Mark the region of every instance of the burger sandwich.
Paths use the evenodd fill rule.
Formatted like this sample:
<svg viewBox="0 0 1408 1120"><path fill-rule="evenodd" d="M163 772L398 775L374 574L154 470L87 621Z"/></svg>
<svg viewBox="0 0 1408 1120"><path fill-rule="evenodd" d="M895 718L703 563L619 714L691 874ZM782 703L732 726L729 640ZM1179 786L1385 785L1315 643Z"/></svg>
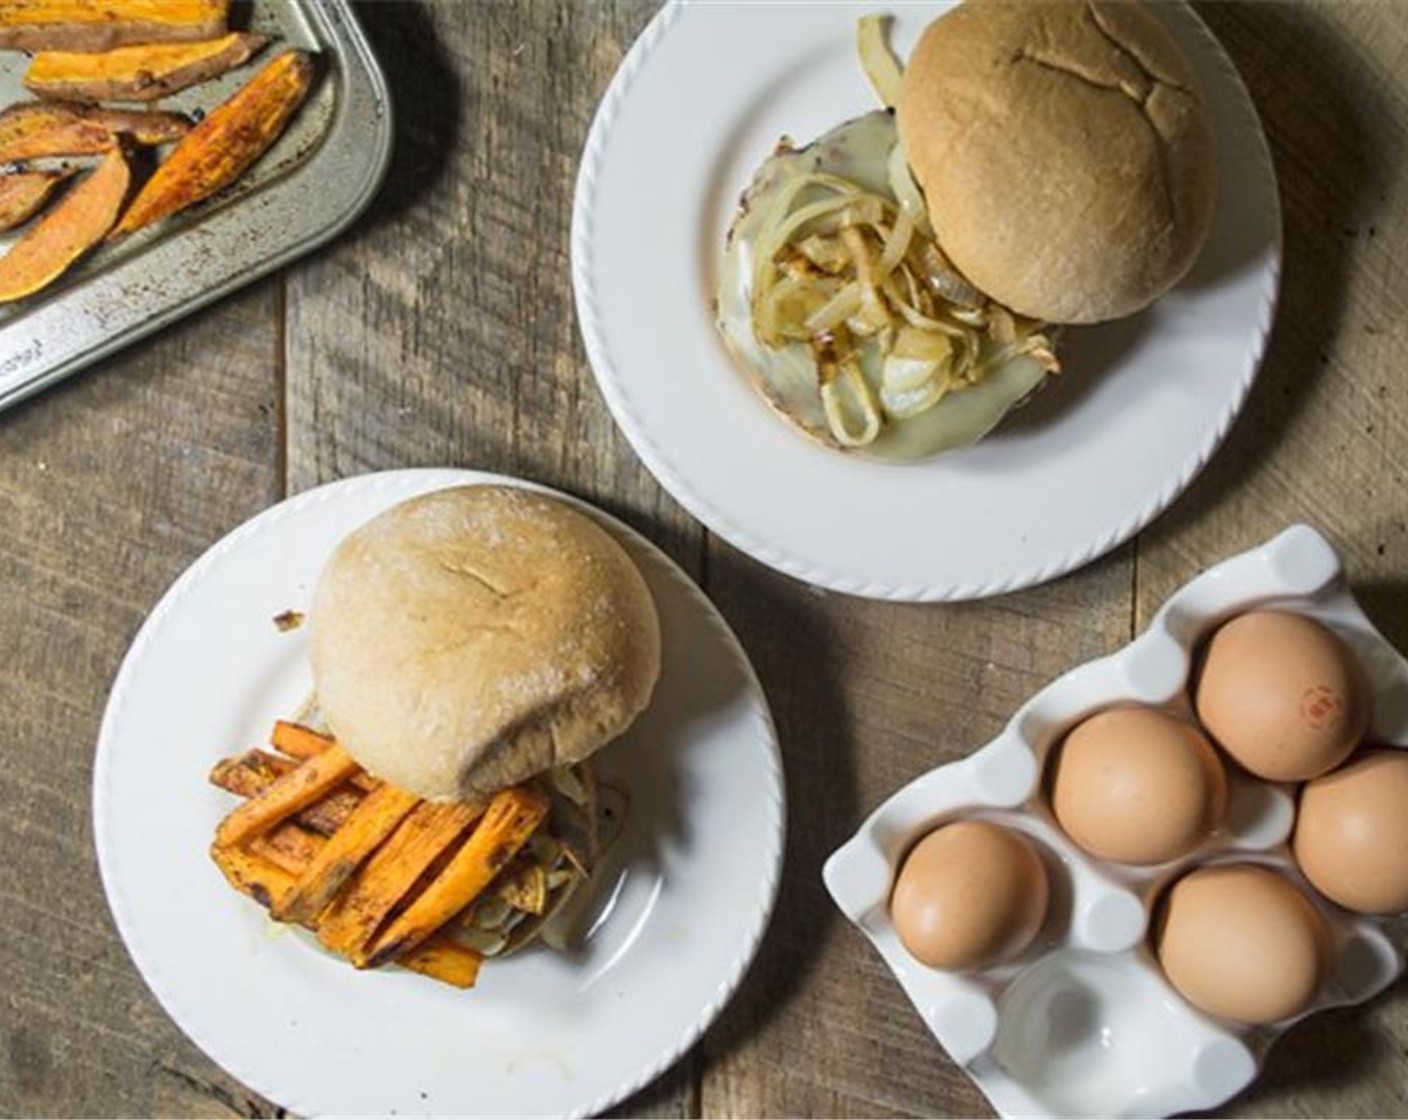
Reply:
<svg viewBox="0 0 1408 1120"><path fill-rule="evenodd" d="M1161 23L1140 3L1099 0L967 0L927 26L903 71L885 44L881 16L862 19L857 36L862 62L885 107L845 123L800 149L784 139L750 182L728 234L716 292L717 324L731 353L772 407L796 427L827 446L895 460L920 458L977 441L1058 371L1057 328L1121 318L1150 305L1186 274L1207 236L1214 197L1214 141L1204 101L1188 62Z"/></svg>
<svg viewBox="0 0 1408 1120"><path fill-rule="evenodd" d="M561 501L525 489L464 485L398 504L354 532L337 547L320 576L308 620L315 699L302 725L281 723L272 737L277 753L253 752L218 764L211 780L249 798L221 822L211 854L231 883L269 908L274 917L308 926L324 946L362 968L395 962L467 987L483 959L511 952L547 930L598 864L611 817L619 825L623 800L604 797L592 766L592 755L621 735L648 705L660 666L659 625L652 597L630 555L594 520Z"/></svg>

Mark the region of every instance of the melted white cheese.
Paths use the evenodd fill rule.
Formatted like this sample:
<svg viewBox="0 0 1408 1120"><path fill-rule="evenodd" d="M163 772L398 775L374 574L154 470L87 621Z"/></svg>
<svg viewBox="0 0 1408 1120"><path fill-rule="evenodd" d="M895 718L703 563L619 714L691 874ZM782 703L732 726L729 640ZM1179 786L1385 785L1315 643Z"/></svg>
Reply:
<svg viewBox="0 0 1408 1120"><path fill-rule="evenodd" d="M892 115L879 110L838 126L801 151L780 150L763 163L746 192L741 209L730 230L722 264L717 295L717 325L733 355L769 403L788 420L828 446L836 447L823 414L815 364L806 345L797 342L778 349L764 346L754 334L751 309L756 240L773 192L798 176L819 171L849 179L865 189L894 199L886 164L899 140ZM915 460L974 443L988 433L1012 407L1024 400L1041 384L1047 374L1036 360L1022 356L992 371L979 385L949 392L934 408L903 422L887 418L877 439L854 453L889 460ZM877 346L862 351L861 369L874 390L879 392L882 364Z"/></svg>

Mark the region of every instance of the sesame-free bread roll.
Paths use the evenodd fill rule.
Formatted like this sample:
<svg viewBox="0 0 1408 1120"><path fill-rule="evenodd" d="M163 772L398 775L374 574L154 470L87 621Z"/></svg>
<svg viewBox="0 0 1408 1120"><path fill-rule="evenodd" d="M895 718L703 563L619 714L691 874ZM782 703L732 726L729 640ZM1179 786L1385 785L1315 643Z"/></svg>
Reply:
<svg viewBox="0 0 1408 1120"><path fill-rule="evenodd" d="M1214 197L1214 143L1206 109L1188 63L1159 21L1138 2L969 0L929 25L908 61L897 111L900 135L944 252L976 287L1016 312L1053 323L1086 323L1127 316L1157 299L1188 271L1206 239Z"/></svg>
<svg viewBox="0 0 1408 1120"><path fill-rule="evenodd" d="M509 486L461 486L402 502L353 532L339 545L322 572L311 610L311 660L320 712L338 741L368 772L423 797L445 801L489 794L552 767L582 760L624 732L649 702L660 665L659 624L653 600L637 567L621 546L590 517L551 497Z"/></svg>

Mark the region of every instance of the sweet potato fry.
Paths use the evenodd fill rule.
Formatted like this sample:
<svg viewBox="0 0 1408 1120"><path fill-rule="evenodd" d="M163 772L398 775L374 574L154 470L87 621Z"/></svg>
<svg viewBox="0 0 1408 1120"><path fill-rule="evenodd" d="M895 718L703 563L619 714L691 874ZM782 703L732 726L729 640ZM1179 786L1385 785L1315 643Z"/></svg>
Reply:
<svg viewBox="0 0 1408 1120"><path fill-rule="evenodd" d="M72 175L72 171L30 171L0 175L0 232L6 232L23 224L40 211L57 187Z"/></svg>
<svg viewBox="0 0 1408 1120"><path fill-rule="evenodd" d="M323 837L314 834L291 820L278 826L266 834L252 838L245 847L252 853L261 856L295 877L300 876L327 842Z"/></svg>
<svg viewBox="0 0 1408 1120"><path fill-rule="evenodd" d="M438 936L427 941L394 962L409 969L432 977L462 989L474 987L483 957L478 952L454 943L450 938Z"/></svg>
<svg viewBox="0 0 1408 1120"><path fill-rule="evenodd" d="M263 856L247 850L226 848L216 844L211 847L212 858L233 887L269 910L294 889L294 876ZM483 957L473 950L456 944L445 936L429 940L394 963L460 988L473 987Z"/></svg>
<svg viewBox="0 0 1408 1120"><path fill-rule="evenodd" d="M302 875L325 843L349 818L361 799L345 787L336 791L262 837L257 837L246 847L296 878ZM244 755L224 760L217 764L210 776L212 784L247 798L256 794L293 766L288 760L251 750ZM532 912L531 884L526 885L506 872L495 887L509 905ZM541 875L541 867L532 868Z"/></svg>
<svg viewBox="0 0 1408 1120"><path fill-rule="evenodd" d="M296 763L286 758L255 749L217 761L208 778L211 784L244 797L253 797L283 775L293 769Z"/></svg>
<svg viewBox="0 0 1408 1120"><path fill-rule="evenodd" d="M304 725L288 721L280 720L275 722L270 738L270 745L283 754L296 759L305 760L322 753L335 743L334 737L319 732Z"/></svg>
<svg viewBox="0 0 1408 1120"><path fill-rule="evenodd" d="M115 231L115 235L130 233L172 215L204 199L233 182L274 143L308 93L313 75L313 62L305 52L294 50L280 55L264 66L244 87L215 109L176 146L138 195Z"/></svg>
<svg viewBox="0 0 1408 1120"><path fill-rule="evenodd" d="M304 848L301 839L297 846L305 851L320 849L322 839L332 837L346 822L364 799L348 783L307 808L266 837L278 849L283 862L271 852L269 857L296 876L303 873L307 860L293 854L294 845L285 843L281 838L283 832L296 824L306 833L313 834L311 847ZM209 779L213 785L245 798L256 796L296 764L288 759L252 749L241 755L222 760L212 769ZM496 880L493 887L496 895L515 908L533 914L541 914L547 902L546 876L541 865L521 854ZM258 846L258 837L250 846Z"/></svg>
<svg viewBox="0 0 1408 1120"><path fill-rule="evenodd" d="M101 124L91 121L67 108L38 103L13 105L0 113L0 163L46 157L87 155L106 152L114 146L114 134Z"/></svg>
<svg viewBox="0 0 1408 1120"><path fill-rule="evenodd" d="M485 889L534 832L548 811L549 799L531 786L516 786L495 795L478 826L440 874L375 939L369 947L352 954L358 967L372 967L401 955L415 947L453 917Z"/></svg>
<svg viewBox="0 0 1408 1120"><path fill-rule="evenodd" d="M86 101L154 101L213 78L243 64L269 44L270 36L235 32L211 41L145 44L96 53L65 51L46 51L36 54L24 76L24 85L41 98Z"/></svg>
<svg viewBox="0 0 1408 1120"><path fill-rule="evenodd" d="M416 796L393 786L385 785L367 795L332 837L322 844L300 876L295 889L273 908L275 917L292 922L311 922L330 904L360 867L400 824L420 801Z"/></svg>
<svg viewBox="0 0 1408 1120"><path fill-rule="evenodd" d="M467 804L423 803L416 807L364 867L350 888L325 911L319 921L318 935L323 944L361 966L363 951L387 916L412 890L434 862L454 844L482 813L478 807Z"/></svg>
<svg viewBox="0 0 1408 1120"><path fill-rule="evenodd" d="M218 762L208 778L213 785L243 797L255 796L296 765L288 759L253 749L245 754ZM294 820L304 827L322 836L331 836L361 800L361 794L348 783L296 814Z"/></svg>
<svg viewBox="0 0 1408 1120"><path fill-rule="evenodd" d="M217 842L210 849L211 857L234 888L251 897L266 909L294 887L294 877L263 857L242 849L223 846Z"/></svg>
<svg viewBox="0 0 1408 1120"><path fill-rule="evenodd" d="M276 722L270 740L270 745L283 754L296 759L305 760L323 752L336 743L332 737L300 724L280 720ZM368 792L378 787L381 783L363 770L353 778L353 784Z"/></svg>
<svg viewBox="0 0 1408 1120"><path fill-rule="evenodd" d="M0 113L0 163L40 158L104 154L116 148L122 135L140 146L154 146L178 140L190 130L191 122L180 114L168 112L102 109L97 107L43 102L28 102L11 106Z"/></svg>
<svg viewBox="0 0 1408 1120"><path fill-rule="evenodd" d="M229 0L0 0L0 49L102 51L130 43L205 40L225 34Z"/></svg>
<svg viewBox="0 0 1408 1120"><path fill-rule="evenodd" d="M234 847L271 828L315 802L354 774L358 767L342 748L335 745L322 754L308 760L280 778L257 796L240 805L222 821L217 830L217 842L225 846Z"/></svg>
<svg viewBox="0 0 1408 1120"><path fill-rule="evenodd" d="M0 260L0 303L9 302L34 294L62 275L74 262L100 241L116 220L129 189L130 172L124 152L119 148L111 152L96 169L66 195L60 203L24 234Z"/></svg>

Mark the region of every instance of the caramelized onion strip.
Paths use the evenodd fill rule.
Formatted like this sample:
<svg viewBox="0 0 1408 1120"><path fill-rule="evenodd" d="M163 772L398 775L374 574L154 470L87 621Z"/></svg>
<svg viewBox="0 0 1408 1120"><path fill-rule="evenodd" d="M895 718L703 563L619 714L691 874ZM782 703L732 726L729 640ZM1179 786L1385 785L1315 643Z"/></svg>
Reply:
<svg viewBox="0 0 1408 1120"><path fill-rule="evenodd" d="M856 36L857 48L862 66L878 97L888 109L898 105L902 82L902 70L898 60L887 44L885 36L886 25L890 17L882 15L870 15L860 19L857 24Z"/></svg>

